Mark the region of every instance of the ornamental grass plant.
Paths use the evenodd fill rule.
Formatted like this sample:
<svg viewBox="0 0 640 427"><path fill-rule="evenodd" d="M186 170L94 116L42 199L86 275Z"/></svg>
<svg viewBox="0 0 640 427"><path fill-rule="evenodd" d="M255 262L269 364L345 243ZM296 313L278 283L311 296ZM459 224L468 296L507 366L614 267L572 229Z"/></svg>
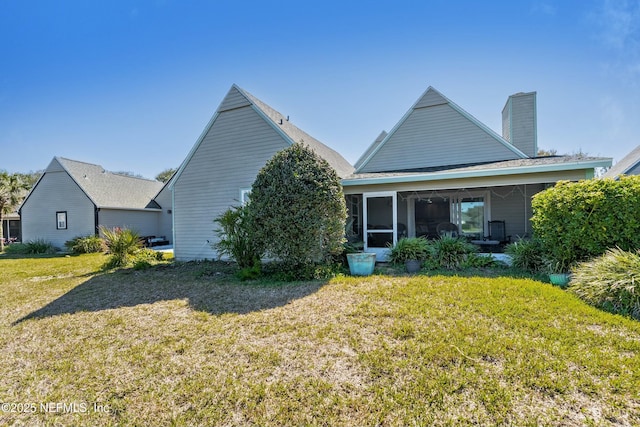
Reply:
<svg viewBox="0 0 640 427"><path fill-rule="evenodd" d="M627 315L640 320L640 251L626 251L616 248L608 250L605 254L590 261L584 262L574 268L569 290L589 304L613 313Z"/></svg>

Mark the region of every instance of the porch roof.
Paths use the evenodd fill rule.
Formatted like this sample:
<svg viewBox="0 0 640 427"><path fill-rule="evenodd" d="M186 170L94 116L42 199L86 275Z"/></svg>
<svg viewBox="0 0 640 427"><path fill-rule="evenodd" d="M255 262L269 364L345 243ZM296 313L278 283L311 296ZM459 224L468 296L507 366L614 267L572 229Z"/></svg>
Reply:
<svg viewBox="0 0 640 427"><path fill-rule="evenodd" d="M548 156L550 157L529 158L494 162L472 165L455 165L435 170L427 170L395 171L368 173L355 173L342 179L342 186L347 187L366 185L437 181L472 178L515 175L584 170L592 170L598 167L610 167L612 163L612 158L564 156Z"/></svg>

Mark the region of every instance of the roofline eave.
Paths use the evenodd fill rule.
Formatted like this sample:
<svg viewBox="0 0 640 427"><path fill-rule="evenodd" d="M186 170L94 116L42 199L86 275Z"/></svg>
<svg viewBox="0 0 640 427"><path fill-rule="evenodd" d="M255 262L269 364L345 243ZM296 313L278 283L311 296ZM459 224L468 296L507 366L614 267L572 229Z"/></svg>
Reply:
<svg viewBox="0 0 640 427"><path fill-rule="evenodd" d="M608 158L604 158L598 160L584 161L547 165L520 166L464 171L457 171L391 176L372 177L364 178L349 178L341 180L344 187L375 184L385 184L415 182L473 178L491 176L497 176L554 172L570 170L589 169L600 167L607 167L611 165L612 159Z"/></svg>

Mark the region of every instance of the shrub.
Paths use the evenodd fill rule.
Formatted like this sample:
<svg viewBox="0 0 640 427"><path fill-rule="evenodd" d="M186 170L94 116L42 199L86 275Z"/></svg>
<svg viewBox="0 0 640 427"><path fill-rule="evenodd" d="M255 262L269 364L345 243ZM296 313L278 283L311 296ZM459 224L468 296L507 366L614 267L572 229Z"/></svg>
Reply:
<svg viewBox="0 0 640 427"><path fill-rule="evenodd" d="M502 265L502 263L496 260L491 256L482 255L475 253L469 253L464 260L461 265L464 268L487 268L496 267Z"/></svg>
<svg viewBox="0 0 640 427"><path fill-rule="evenodd" d="M103 252L107 249L103 239L98 236L94 235L89 236L80 236L66 242L65 243L65 247L70 251L77 254L90 253L94 253Z"/></svg>
<svg viewBox="0 0 640 427"><path fill-rule="evenodd" d="M607 251L605 254L590 261L584 262L574 268L569 290L588 303L597 307L611 312L630 316L640 320L640 253L636 251L630 252L616 248Z"/></svg>
<svg viewBox="0 0 640 427"><path fill-rule="evenodd" d="M543 251L541 243L538 239L529 239L527 240L521 239L516 242L509 244L505 247L505 253L511 256L513 267L534 273L542 271L545 266L545 261L543 257Z"/></svg>
<svg viewBox="0 0 640 427"><path fill-rule="evenodd" d="M52 254L56 252L56 248L49 242L45 240L41 239L37 239L23 243L14 243L5 247L5 252L8 254L22 255L43 254Z"/></svg>
<svg viewBox="0 0 640 427"><path fill-rule="evenodd" d="M333 258L341 254L343 250L346 216L345 201L340 180L335 171L326 161L301 143L297 143L277 153L260 171L252 187L249 209L250 226L258 248L276 261L290 265L293 272L306 266L326 265L331 264Z"/></svg>
<svg viewBox="0 0 640 427"><path fill-rule="evenodd" d="M236 261L241 269L247 268L251 269L260 259L261 255L257 247L256 242L248 222L249 204L241 207L232 207L213 220L221 227L213 231L218 234L219 240L211 246L217 251L219 256L227 255Z"/></svg>
<svg viewBox="0 0 640 427"><path fill-rule="evenodd" d="M444 236L432 242L433 248L433 259L437 268L442 268L452 270L458 269L463 265L469 254L477 252L478 248L474 245L459 237L452 237ZM429 266L433 266L433 264L428 262Z"/></svg>
<svg viewBox="0 0 640 427"><path fill-rule="evenodd" d="M123 267L128 265L134 261L134 257L142 247L142 241L138 233L132 230L125 228L118 228L110 229L101 226L100 231L103 236L109 252L111 256L109 260L105 265L105 268L110 268Z"/></svg>
<svg viewBox="0 0 640 427"><path fill-rule="evenodd" d="M637 214L637 206L640 206L640 176L628 176L616 181L609 179L586 180L575 183L560 181L555 186L535 195L532 202L534 213L531 219L534 233L540 240L544 251L553 262L568 265L587 260L604 254L608 248L618 247L624 250L640 249L640 219Z"/></svg>
<svg viewBox="0 0 640 427"><path fill-rule="evenodd" d="M391 248L389 258L391 263L396 264L403 264L409 260L413 260L424 261L433 253L429 241L422 237L412 237L410 238L403 238L398 241L396 245Z"/></svg>

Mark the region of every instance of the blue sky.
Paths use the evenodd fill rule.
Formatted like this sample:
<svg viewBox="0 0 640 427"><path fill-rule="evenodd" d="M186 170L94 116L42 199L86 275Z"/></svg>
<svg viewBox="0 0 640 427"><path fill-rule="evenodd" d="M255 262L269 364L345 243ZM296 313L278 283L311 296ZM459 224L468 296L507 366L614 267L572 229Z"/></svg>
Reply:
<svg viewBox="0 0 640 427"><path fill-rule="evenodd" d="M131 171L151 178L164 169L180 165L233 82L289 117L293 123L354 162L383 129L389 131L430 85L500 134L501 111L509 94L537 90L539 147L557 149L561 154L581 151L618 160L640 143L640 0L519 1L489 2L444 0L359 2L355 1L134 1L0 1L0 168L13 172L26 172L45 168L54 155L95 163L113 171Z"/></svg>

